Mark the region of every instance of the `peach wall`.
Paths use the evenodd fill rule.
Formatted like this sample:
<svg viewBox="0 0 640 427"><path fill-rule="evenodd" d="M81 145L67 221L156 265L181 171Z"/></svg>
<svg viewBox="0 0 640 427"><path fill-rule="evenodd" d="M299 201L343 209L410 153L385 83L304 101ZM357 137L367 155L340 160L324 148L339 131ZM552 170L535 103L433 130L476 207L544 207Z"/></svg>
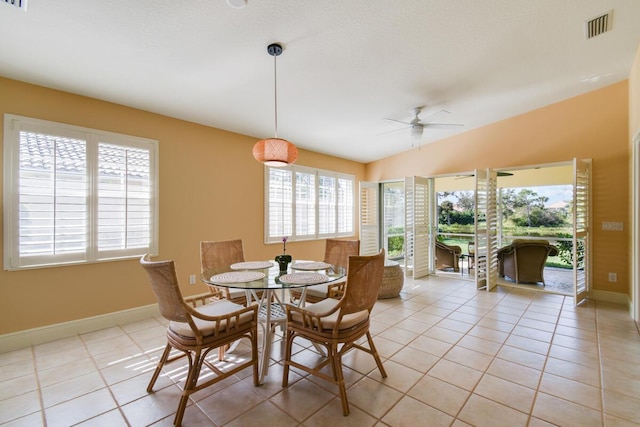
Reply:
<svg viewBox="0 0 640 427"><path fill-rule="evenodd" d="M280 246L263 244L263 167L252 158L251 149L255 142L253 138L93 99L6 79L0 78L0 112L20 115L159 140L160 172L160 259L175 259L183 294L188 295L204 292L206 287L199 282L194 286L188 286L188 274L199 274L199 241L243 238L246 259L270 259L280 252ZM0 271L0 334L8 333L153 304L155 300L137 259L105 263L18 271ZM364 164L301 150L297 164L355 174L358 181L364 179ZM324 241L300 243L289 243L287 250L300 259L317 259L324 254Z"/></svg>
<svg viewBox="0 0 640 427"><path fill-rule="evenodd" d="M415 175L427 176L468 171L478 168L503 168L569 161L574 158L593 159L593 289L627 294L629 287L628 255L629 229L628 215L629 205L629 153L628 146L629 118L629 83L625 81L521 115L430 144L367 165L367 181L394 179ZM601 225L603 221L624 222L624 232L603 231ZM607 272L617 272L618 282L608 282Z"/></svg>
<svg viewBox="0 0 640 427"><path fill-rule="evenodd" d="M640 46L639 44L630 74L629 83L629 104L630 138L631 140L640 133Z"/></svg>

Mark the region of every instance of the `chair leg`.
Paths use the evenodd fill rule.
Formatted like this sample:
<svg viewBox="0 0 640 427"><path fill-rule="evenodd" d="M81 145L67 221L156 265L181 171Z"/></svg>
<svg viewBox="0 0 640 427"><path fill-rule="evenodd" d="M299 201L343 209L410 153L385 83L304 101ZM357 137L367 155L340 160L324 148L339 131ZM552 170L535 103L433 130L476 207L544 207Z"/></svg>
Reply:
<svg viewBox="0 0 640 427"><path fill-rule="evenodd" d="M167 344L163 353L160 359L152 377L149 384L148 383L147 392L149 393L153 391L153 387L160 373L162 368L166 362L170 353L171 349L172 348L170 344Z"/></svg>
<svg viewBox="0 0 640 427"><path fill-rule="evenodd" d="M190 395L195 388L200 372L204 357L201 353L201 349L198 348L193 356L193 362L190 357L192 356L188 355L189 361L189 370L182 393L174 421L174 426L180 426L188 401Z"/></svg>
<svg viewBox="0 0 640 427"><path fill-rule="evenodd" d="M330 362L334 378L339 390L342 408L344 417L349 415L349 406L346 391L345 383L342 368L341 355L338 351L337 344L333 342L328 349L329 354L328 355Z"/></svg>
<svg viewBox="0 0 640 427"><path fill-rule="evenodd" d="M253 378L254 386L260 385L259 378L259 357L258 350L257 333L257 329L251 332L251 337L250 337L252 348L253 372Z"/></svg>
<svg viewBox="0 0 640 427"><path fill-rule="evenodd" d="M286 337L285 348L285 354L283 362L284 367L283 374L282 387L287 387L288 383L289 371L290 367L289 363L291 359L292 346L293 338L294 338L292 330L287 329L285 337Z"/></svg>
<svg viewBox="0 0 640 427"><path fill-rule="evenodd" d="M369 346L372 354L379 370L381 374L382 378L386 378L387 374L383 366L380 358L376 348L374 344L373 340L369 331L368 330L366 334Z"/></svg>

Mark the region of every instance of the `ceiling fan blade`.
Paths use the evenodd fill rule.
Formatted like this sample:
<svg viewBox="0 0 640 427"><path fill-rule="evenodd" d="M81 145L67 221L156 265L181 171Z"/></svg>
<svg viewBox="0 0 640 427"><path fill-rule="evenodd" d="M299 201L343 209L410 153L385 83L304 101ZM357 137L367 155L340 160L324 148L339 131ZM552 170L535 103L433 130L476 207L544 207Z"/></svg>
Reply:
<svg viewBox="0 0 640 427"><path fill-rule="evenodd" d="M410 126L414 125L412 124L414 123L402 121L390 118L384 118L384 120L389 121L400 123Z"/></svg>
<svg viewBox="0 0 640 427"><path fill-rule="evenodd" d="M442 113L445 113L450 114L449 110L441 109L429 115L422 120L423 122L427 122L438 115Z"/></svg>
<svg viewBox="0 0 640 427"><path fill-rule="evenodd" d="M396 129L379 133L376 135L383 135L395 133L403 131L406 131L408 127L404 127L402 128Z"/></svg>
<svg viewBox="0 0 640 427"><path fill-rule="evenodd" d="M515 174L508 172L498 171L497 174L498 177L503 177L512 176ZM474 174L469 174L465 175L459 175L454 179L462 179L466 178L473 177L476 175Z"/></svg>
<svg viewBox="0 0 640 427"><path fill-rule="evenodd" d="M451 129L461 127L465 126L463 124L447 123L423 123L423 126L426 127L437 129Z"/></svg>

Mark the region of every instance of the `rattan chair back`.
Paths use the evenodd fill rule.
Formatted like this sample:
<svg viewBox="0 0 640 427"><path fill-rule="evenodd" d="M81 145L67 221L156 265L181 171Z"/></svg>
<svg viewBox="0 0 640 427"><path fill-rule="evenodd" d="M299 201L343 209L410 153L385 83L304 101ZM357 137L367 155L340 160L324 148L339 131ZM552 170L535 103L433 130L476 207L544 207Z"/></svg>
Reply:
<svg viewBox="0 0 640 427"><path fill-rule="evenodd" d="M324 260L325 262L343 267L347 267L349 258L350 256L359 255L360 247L360 240L350 240L328 239L327 238L325 246L325 253Z"/></svg>
<svg viewBox="0 0 640 427"><path fill-rule="evenodd" d="M384 250L378 254L373 256L350 256L348 261L347 284L344 295L341 302L340 317L348 314L360 312L364 310L371 311L378 297L383 278L385 257Z"/></svg>
<svg viewBox="0 0 640 427"><path fill-rule="evenodd" d="M229 266L232 264L245 261L242 240L237 238L236 240L220 241L200 241L201 274L211 276L229 271Z"/></svg>
<svg viewBox="0 0 640 427"><path fill-rule="evenodd" d="M179 287L174 262L170 260L155 262L149 260L148 255L145 255L140 261L141 265L147 273L153 291L157 299L162 316L168 320L172 321L190 323L193 321L185 303Z"/></svg>

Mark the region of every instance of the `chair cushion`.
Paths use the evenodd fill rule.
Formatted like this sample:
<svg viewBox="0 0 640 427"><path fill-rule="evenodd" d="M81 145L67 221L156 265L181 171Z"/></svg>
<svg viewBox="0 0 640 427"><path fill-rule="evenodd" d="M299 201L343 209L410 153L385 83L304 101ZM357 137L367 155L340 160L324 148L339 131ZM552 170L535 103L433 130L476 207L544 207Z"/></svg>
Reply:
<svg viewBox="0 0 640 427"><path fill-rule="evenodd" d="M330 285L334 285L346 282L346 277L330 282L317 285L309 286L306 289L306 295L320 299L328 298L328 289Z"/></svg>
<svg viewBox="0 0 640 427"><path fill-rule="evenodd" d="M368 319L369 314L367 310L363 310L359 312L348 314L343 317L338 330L348 329ZM314 304L309 304L304 307L304 310L317 314L327 312L332 310L339 304L340 300L334 299L326 299ZM335 329L340 309L329 315L321 318L321 329ZM292 315L292 320L297 323L302 323L302 317L298 312L294 311Z"/></svg>
<svg viewBox="0 0 640 427"><path fill-rule="evenodd" d="M238 289L232 288L233 289L229 289L229 297L234 300L240 298L246 298L246 291L242 289Z"/></svg>
<svg viewBox="0 0 640 427"><path fill-rule="evenodd" d="M318 298L327 298L328 296L328 288L329 284L327 283L323 283L318 285L308 286L306 289L306 295Z"/></svg>
<svg viewBox="0 0 640 427"><path fill-rule="evenodd" d="M245 308L241 305L224 300L220 300L213 303L197 307L195 310L207 316L223 316ZM188 323L171 321L168 327L175 333L184 337L196 337ZM215 327L217 322L203 320L193 316L194 323L201 333L205 337L214 333ZM247 312L240 316L240 326L253 321L253 312ZM220 321L220 329L223 330L226 325L226 321ZM232 318L232 324L235 324L235 318Z"/></svg>

